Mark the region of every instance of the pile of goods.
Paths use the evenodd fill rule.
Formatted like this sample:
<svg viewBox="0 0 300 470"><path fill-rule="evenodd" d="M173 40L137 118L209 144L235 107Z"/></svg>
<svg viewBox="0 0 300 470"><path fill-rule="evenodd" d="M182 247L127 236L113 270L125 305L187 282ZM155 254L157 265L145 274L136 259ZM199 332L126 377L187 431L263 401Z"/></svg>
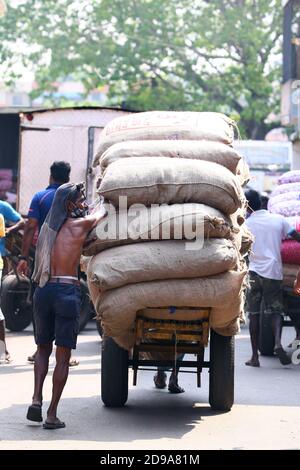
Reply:
<svg viewBox="0 0 300 470"><path fill-rule="evenodd" d="M278 181L278 185L271 194L268 205L268 210L272 213L279 214L285 216L291 227L300 233L300 170L294 170L286 173L281 176ZM297 241L287 239L282 242L281 252L283 264L283 284L286 286L293 287L296 275L300 267L300 245Z"/></svg>
<svg viewBox="0 0 300 470"><path fill-rule="evenodd" d="M251 235L244 226L245 199L242 187L249 179L248 168L241 156L232 148L235 124L231 119L220 113L174 112L147 112L118 118L109 123L102 132L94 162L94 166L99 168L98 194L107 202L108 215L92 233L84 255L90 257L86 268L90 293L105 334L112 337L122 347L129 349L134 345L134 325L137 312L143 308L168 307L211 307L210 327L220 334L230 336L238 332L240 319L243 315L243 308L246 267L242 255L248 251L251 245Z"/></svg>

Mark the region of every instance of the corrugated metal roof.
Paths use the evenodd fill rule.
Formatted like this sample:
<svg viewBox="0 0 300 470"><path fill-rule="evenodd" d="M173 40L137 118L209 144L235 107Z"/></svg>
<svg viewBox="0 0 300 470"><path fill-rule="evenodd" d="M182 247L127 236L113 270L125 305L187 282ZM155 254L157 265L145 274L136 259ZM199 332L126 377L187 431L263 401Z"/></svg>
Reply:
<svg viewBox="0 0 300 470"><path fill-rule="evenodd" d="M31 113L39 113L60 111L69 110L112 110L119 111L117 110L136 113L141 111L136 110L118 107L112 107L90 106L80 106L64 107L50 108L28 107L19 107L0 107L0 113L3 114Z"/></svg>

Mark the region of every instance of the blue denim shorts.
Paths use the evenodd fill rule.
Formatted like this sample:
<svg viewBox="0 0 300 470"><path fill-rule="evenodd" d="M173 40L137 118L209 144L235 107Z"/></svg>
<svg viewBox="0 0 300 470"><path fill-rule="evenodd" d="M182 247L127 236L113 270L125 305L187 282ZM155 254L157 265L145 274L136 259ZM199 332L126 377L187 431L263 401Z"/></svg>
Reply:
<svg viewBox="0 0 300 470"><path fill-rule="evenodd" d="M56 345L72 349L76 349L77 337L79 330L79 322L81 298L80 287L74 284L67 284L47 283L43 288L37 287L33 297L33 308L34 318L36 326L35 337L36 344L40 345L51 343L55 340Z"/></svg>

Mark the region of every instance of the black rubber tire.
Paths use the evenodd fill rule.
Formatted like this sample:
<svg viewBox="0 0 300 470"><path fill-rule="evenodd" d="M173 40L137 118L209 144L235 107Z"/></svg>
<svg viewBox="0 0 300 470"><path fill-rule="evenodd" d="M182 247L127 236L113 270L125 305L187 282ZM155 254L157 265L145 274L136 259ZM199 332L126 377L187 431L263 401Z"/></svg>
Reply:
<svg viewBox="0 0 300 470"><path fill-rule="evenodd" d="M234 336L222 336L211 330L210 341L210 365L209 388L209 402L212 409L229 412L234 402Z"/></svg>
<svg viewBox="0 0 300 470"><path fill-rule="evenodd" d="M105 337L102 343L101 372L101 397L105 406L110 407L121 407L125 405L128 397L128 351L122 348L115 343L113 339L109 337Z"/></svg>
<svg viewBox="0 0 300 470"><path fill-rule="evenodd" d="M23 330L29 326L32 320L32 304L27 302L30 283L29 279L26 278L18 280L17 276L13 274L9 274L3 278L1 289L1 308L4 315L6 328L14 332L18 332Z"/></svg>
<svg viewBox="0 0 300 470"><path fill-rule="evenodd" d="M89 320L91 320L95 315L94 307L90 298L89 292L86 281L84 279L80 279L81 297L80 317L79 320L79 332L83 331Z"/></svg>
<svg viewBox="0 0 300 470"><path fill-rule="evenodd" d="M259 351L262 356L274 356L274 349L275 343L274 336L272 328L272 315L266 314L262 311L260 315L260 319L259 342Z"/></svg>
<svg viewBox="0 0 300 470"><path fill-rule="evenodd" d="M292 290L291 288L288 292L287 288L285 288L284 293L284 310L290 318L294 327L298 329L300 329L300 297L296 295L293 294Z"/></svg>

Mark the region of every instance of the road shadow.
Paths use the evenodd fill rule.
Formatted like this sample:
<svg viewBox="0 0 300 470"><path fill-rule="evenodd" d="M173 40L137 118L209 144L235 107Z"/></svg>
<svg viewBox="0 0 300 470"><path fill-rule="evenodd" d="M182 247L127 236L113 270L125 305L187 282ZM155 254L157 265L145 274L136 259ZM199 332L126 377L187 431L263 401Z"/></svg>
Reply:
<svg viewBox="0 0 300 470"><path fill-rule="evenodd" d="M44 430L40 424L31 423L26 418L27 406L21 405L14 405L0 411L0 418L1 440L10 441L39 441L43 450L43 441L57 441L72 440L111 443L141 441L151 441L159 439L180 439L202 421L204 417L207 419L220 413L211 410L207 404L196 404L187 396L171 396L167 393L159 393L155 390L151 391L147 390L147 396L144 390L131 391L131 399L127 406L120 408L106 408L102 403L99 397L68 398L62 399L59 408L59 417L66 421L66 428L54 431ZM44 403L44 415L45 415L48 403Z"/></svg>
<svg viewBox="0 0 300 470"><path fill-rule="evenodd" d="M91 373L91 369L85 369L85 367L89 365L93 365L98 368L93 369L94 373L99 373L100 369L101 359L101 353L99 349L97 357L91 358L87 358L87 355L83 352L80 354L73 353L71 358L75 358L79 360L79 365L70 367L69 372L70 374L75 373L83 374L87 373ZM8 364L0 364L0 377L9 374L14 374L31 372L31 370L33 374L34 365L25 360L23 364L13 360ZM49 373L51 374L53 371L56 363L54 354L52 354L49 361Z"/></svg>

